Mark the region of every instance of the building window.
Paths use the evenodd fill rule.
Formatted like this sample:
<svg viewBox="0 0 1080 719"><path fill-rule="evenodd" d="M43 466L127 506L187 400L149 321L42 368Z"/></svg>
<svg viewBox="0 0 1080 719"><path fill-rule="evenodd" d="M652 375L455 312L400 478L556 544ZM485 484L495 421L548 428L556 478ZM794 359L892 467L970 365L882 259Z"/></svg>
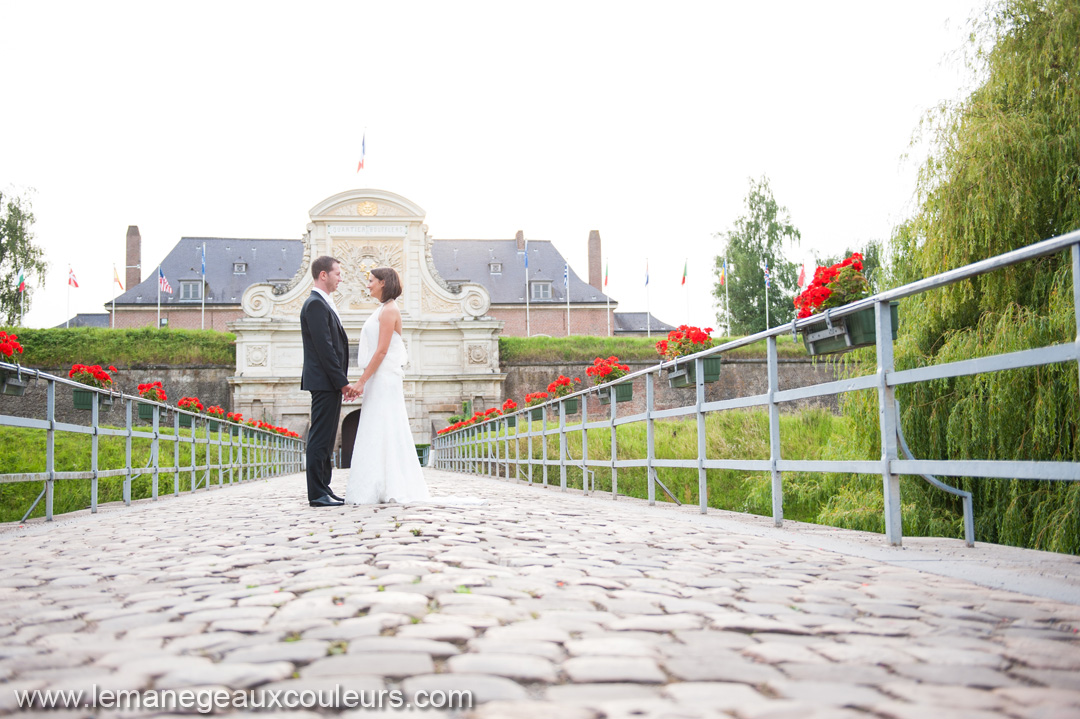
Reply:
<svg viewBox="0 0 1080 719"><path fill-rule="evenodd" d="M180 281L180 295L179 299L182 301L195 300L202 300L202 295L201 291L202 287L202 281Z"/></svg>
<svg viewBox="0 0 1080 719"><path fill-rule="evenodd" d="M489 263L489 272L492 274L501 274L502 270L502 263Z"/></svg>
<svg viewBox="0 0 1080 719"><path fill-rule="evenodd" d="M239 262L233 264L233 274L246 274L247 267L246 263Z"/></svg>
<svg viewBox="0 0 1080 719"><path fill-rule="evenodd" d="M548 300L552 299L552 287L551 282L533 282L531 285L531 300Z"/></svg>

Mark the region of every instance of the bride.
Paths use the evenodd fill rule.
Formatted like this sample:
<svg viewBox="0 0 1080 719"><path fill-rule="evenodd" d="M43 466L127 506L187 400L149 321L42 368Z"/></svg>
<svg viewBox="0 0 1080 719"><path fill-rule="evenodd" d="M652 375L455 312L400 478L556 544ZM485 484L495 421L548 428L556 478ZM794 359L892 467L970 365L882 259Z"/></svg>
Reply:
<svg viewBox="0 0 1080 719"><path fill-rule="evenodd" d="M402 291L399 277L394 269L384 267L371 270L367 286L371 296L382 304L363 325L359 343L359 366L365 367L362 376L351 388L354 395L363 394L363 404L356 435L351 466L344 499L349 504L405 503L431 500L418 459L404 401L403 376L408 357L401 335L402 327L401 315L395 301Z"/></svg>

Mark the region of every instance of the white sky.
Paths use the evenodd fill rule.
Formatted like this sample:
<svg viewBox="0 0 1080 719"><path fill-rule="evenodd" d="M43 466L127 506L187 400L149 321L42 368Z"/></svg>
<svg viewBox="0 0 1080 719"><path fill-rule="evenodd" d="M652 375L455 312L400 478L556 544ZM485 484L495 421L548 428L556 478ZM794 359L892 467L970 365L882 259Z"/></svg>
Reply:
<svg viewBox="0 0 1080 719"><path fill-rule="evenodd" d="M46 249L50 270L25 324L50 327L66 320L68 263L81 284L70 292L70 312L101 312L113 294L112 266L123 267L126 228L137 224L143 237L143 278L182 236L300 238L313 205L342 190L371 187L397 192L423 207L435 238L512 238L519 228L530 238L554 241L580 276L588 276L586 241L590 229L599 229L610 265L610 292L623 312L646 309L645 260L649 259L651 310L664 321L714 324L711 269L721 232L741 214L749 178L765 174L804 238L795 260L889 235L894 223L911 213L917 162L901 159L922 115L943 100L956 99L970 82L959 58L969 18L983 0L908 0L902 3L834 2L265 2L103 3L0 1L5 108L0 113L0 190L33 191L36 241ZM356 173L363 128L367 131L366 170ZM689 295L679 285L685 259L689 260Z"/></svg>

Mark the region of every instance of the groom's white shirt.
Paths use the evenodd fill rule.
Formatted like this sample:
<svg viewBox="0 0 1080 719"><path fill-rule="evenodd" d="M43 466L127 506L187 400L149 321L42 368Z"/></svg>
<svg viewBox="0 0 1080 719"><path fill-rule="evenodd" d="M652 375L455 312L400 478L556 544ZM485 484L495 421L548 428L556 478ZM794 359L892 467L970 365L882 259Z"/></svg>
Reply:
<svg viewBox="0 0 1080 719"><path fill-rule="evenodd" d="M317 287L312 287L313 291L317 292L328 304L340 322L341 319L335 304L331 297L324 291Z"/></svg>

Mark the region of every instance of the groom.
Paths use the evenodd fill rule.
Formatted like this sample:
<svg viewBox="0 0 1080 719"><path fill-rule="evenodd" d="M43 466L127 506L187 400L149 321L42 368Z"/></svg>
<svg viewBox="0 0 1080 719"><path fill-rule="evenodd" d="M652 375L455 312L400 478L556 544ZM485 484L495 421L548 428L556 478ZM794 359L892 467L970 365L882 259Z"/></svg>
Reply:
<svg viewBox="0 0 1080 719"><path fill-rule="evenodd" d="M302 307L300 318L304 355L301 388L310 392L312 398L311 423L307 443L307 488L310 507L325 507L342 505L344 501L330 490L330 482L332 471L331 457L343 398L349 399L353 396L347 377L349 360L347 336L331 298L341 281L341 269L339 260L328 256L320 256L312 262L311 269L314 280L313 291Z"/></svg>

